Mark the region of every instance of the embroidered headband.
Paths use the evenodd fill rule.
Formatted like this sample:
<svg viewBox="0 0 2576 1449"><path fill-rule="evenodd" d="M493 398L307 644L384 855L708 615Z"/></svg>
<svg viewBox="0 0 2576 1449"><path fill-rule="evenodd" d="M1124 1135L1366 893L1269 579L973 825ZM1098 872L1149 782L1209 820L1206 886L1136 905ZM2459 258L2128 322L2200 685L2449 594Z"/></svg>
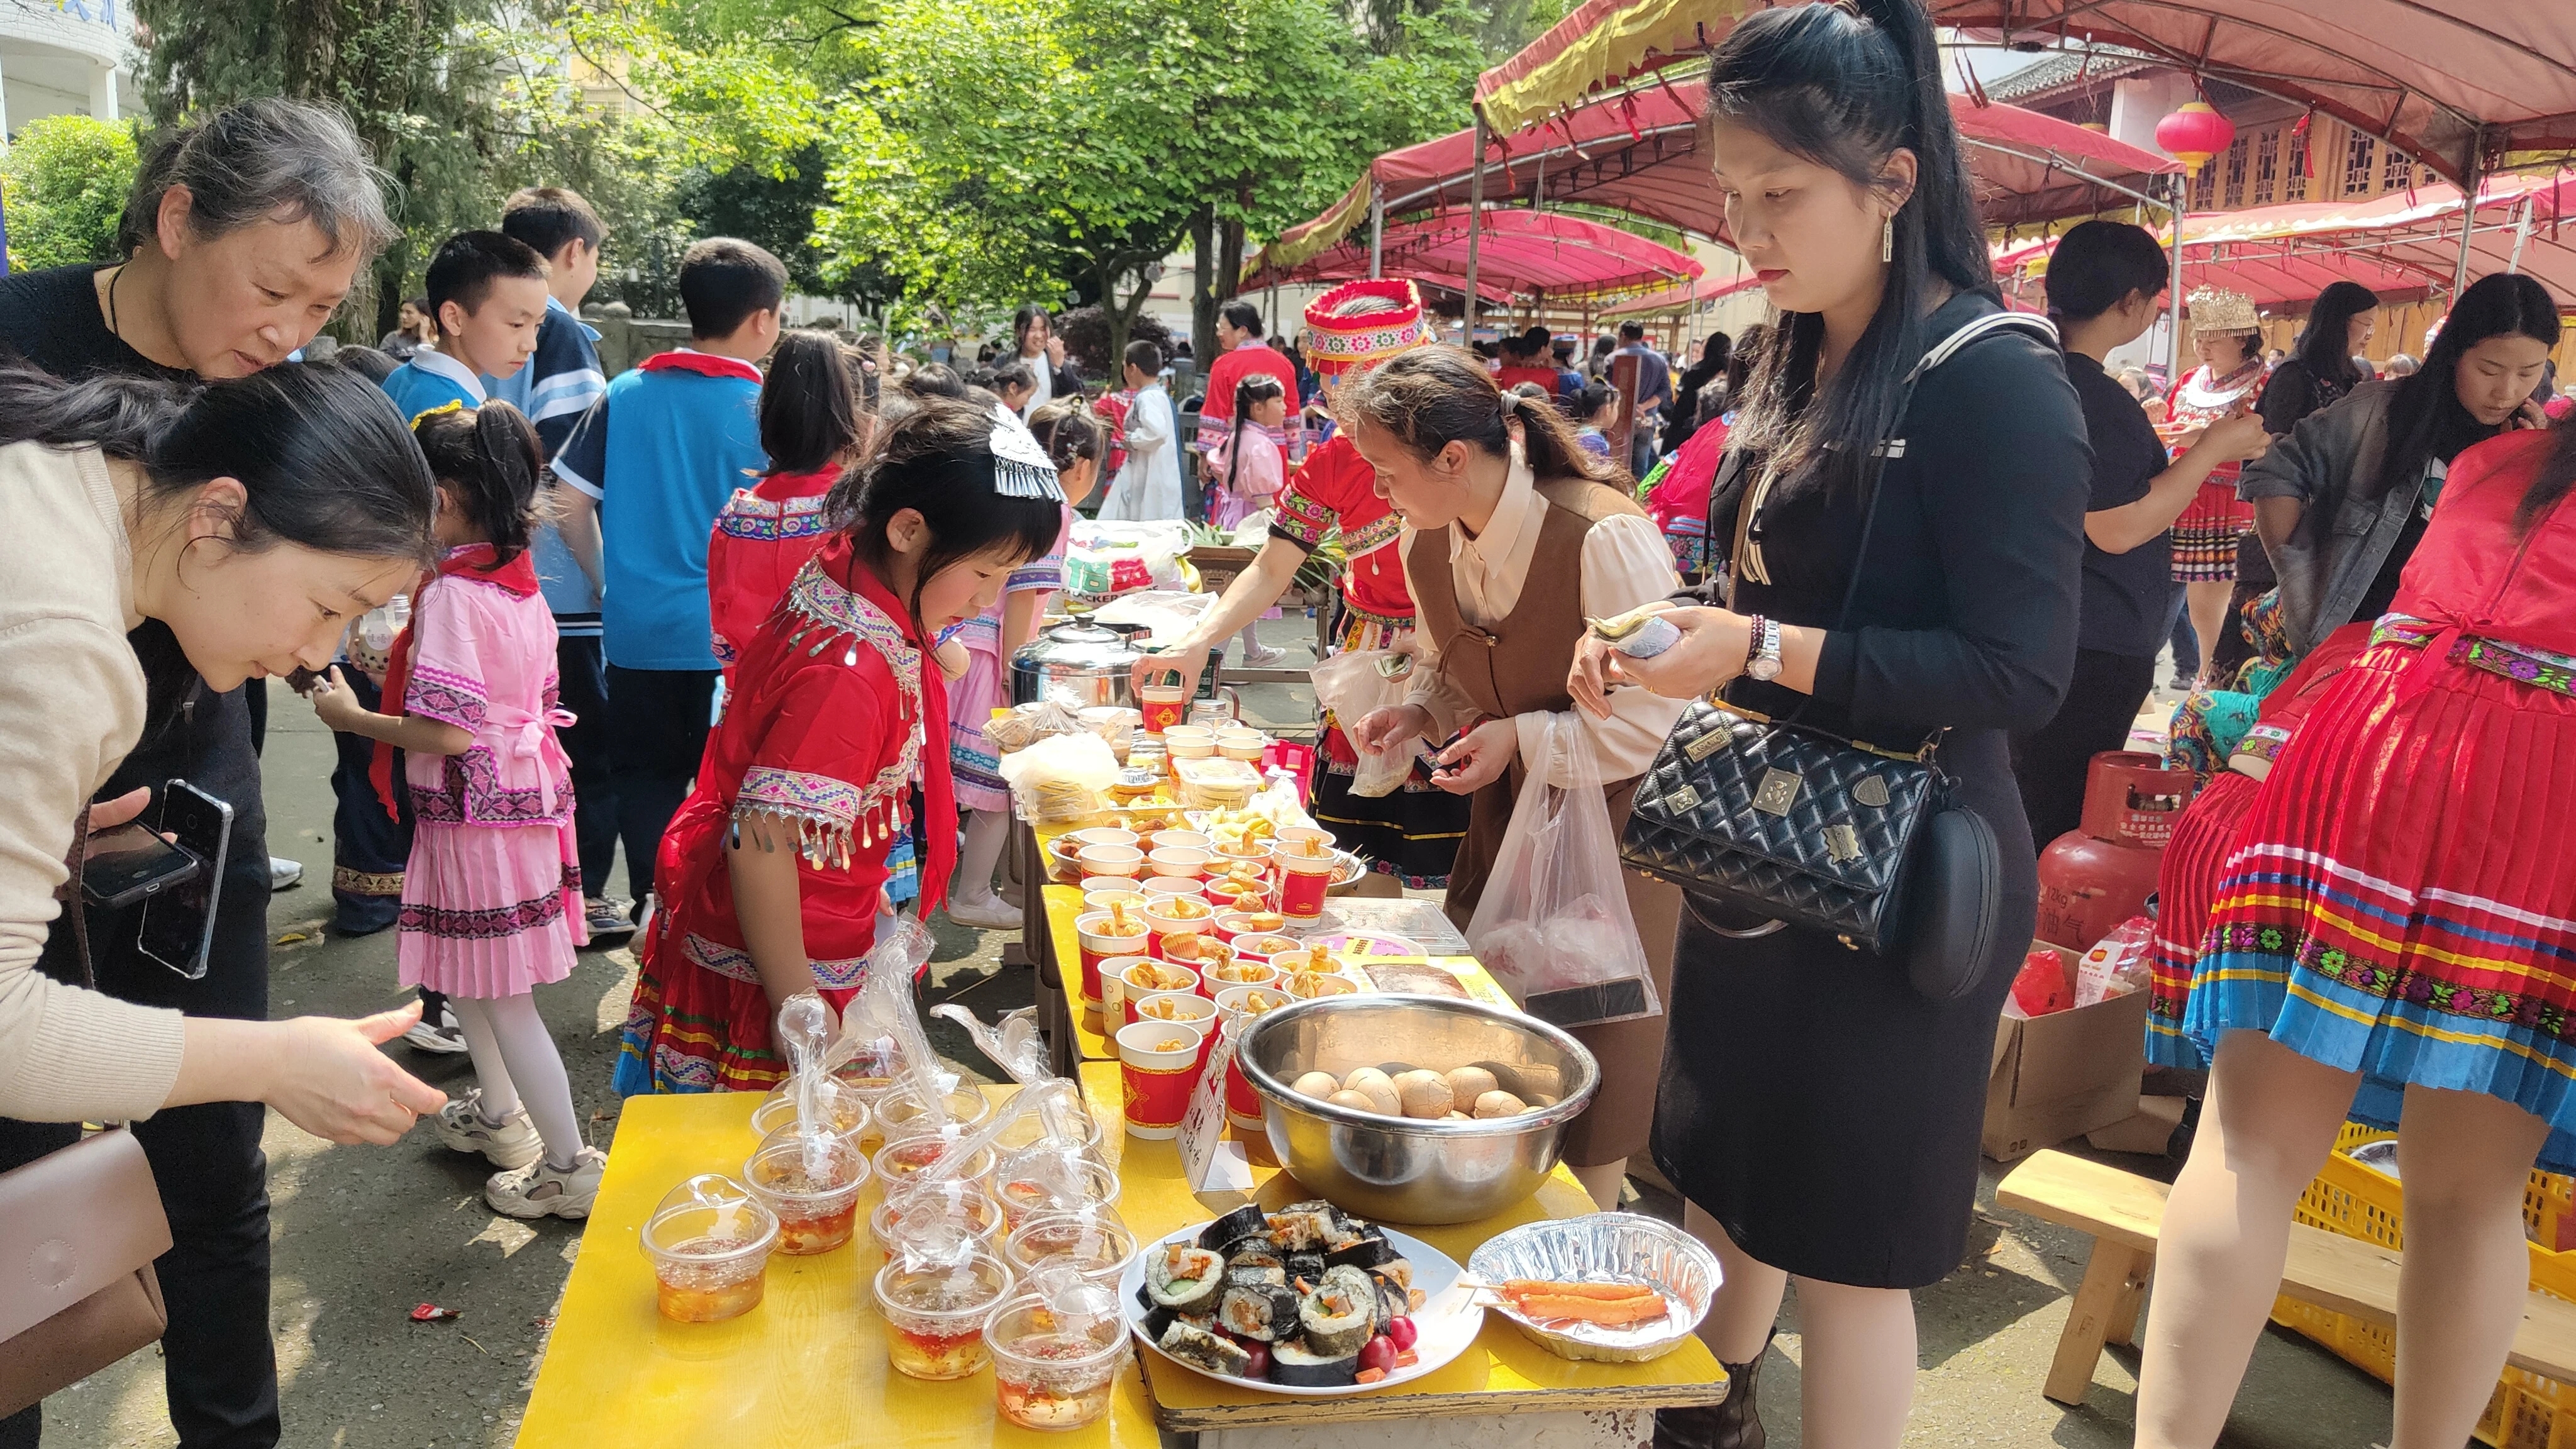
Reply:
<svg viewBox="0 0 2576 1449"><path fill-rule="evenodd" d="M1320 376L1335 377L1347 372L1365 370L1404 350L1434 340L1416 286L1407 280L1384 278L1352 282L1322 294L1305 311L1308 363Z"/></svg>
<svg viewBox="0 0 2576 1449"><path fill-rule="evenodd" d="M1047 453L1016 415L998 404L994 409L994 425L990 438L994 491L1004 496L1064 502L1064 497L1057 469Z"/></svg>

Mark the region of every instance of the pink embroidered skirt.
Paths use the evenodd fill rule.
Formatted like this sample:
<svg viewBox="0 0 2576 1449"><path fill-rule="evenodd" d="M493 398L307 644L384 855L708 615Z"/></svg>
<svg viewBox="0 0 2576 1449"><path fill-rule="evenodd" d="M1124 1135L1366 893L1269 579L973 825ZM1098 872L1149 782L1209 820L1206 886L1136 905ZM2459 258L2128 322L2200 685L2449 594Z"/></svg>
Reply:
<svg viewBox="0 0 2576 1449"><path fill-rule="evenodd" d="M571 972L577 947L588 943L570 828L548 824L502 827L423 823L416 827L398 919L398 981L469 999L492 999L528 993L537 985L562 980Z"/></svg>

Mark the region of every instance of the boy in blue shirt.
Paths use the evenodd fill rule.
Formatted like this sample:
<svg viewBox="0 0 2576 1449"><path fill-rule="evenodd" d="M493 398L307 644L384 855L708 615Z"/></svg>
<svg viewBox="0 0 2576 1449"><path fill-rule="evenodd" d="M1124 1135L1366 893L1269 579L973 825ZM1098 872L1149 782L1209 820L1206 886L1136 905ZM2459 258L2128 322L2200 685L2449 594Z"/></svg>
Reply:
<svg viewBox="0 0 2576 1449"><path fill-rule="evenodd" d="M427 298L439 333L434 347L421 349L386 378L382 385L408 422L444 406L480 407L487 398L482 376L516 374L534 352L548 300L548 267L543 257L525 244L496 231L466 231L451 236L434 251L426 275Z"/></svg>
<svg viewBox="0 0 2576 1449"><path fill-rule="evenodd" d="M692 346L654 355L613 381L580 421L553 460L554 474L570 490L561 494L563 535L583 570L601 581L611 775L630 882L641 905L650 895L660 837L688 792L709 732L719 667L712 651L706 556L714 522L732 493L767 470L756 417L762 376L756 364L775 346L783 321L786 269L771 253L747 241L710 237L687 249L677 281L692 332Z"/></svg>
<svg viewBox="0 0 2576 1449"><path fill-rule="evenodd" d="M557 733L569 760L576 805L575 834L592 947L607 950L630 937L634 928L624 907L606 896L617 840L615 798L607 745L608 708L598 580L582 569L561 531L559 493L549 478L545 493L549 500L530 548L558 633L559 700L577 721ZM595 347L598 334L577 315L596 279L606 227L583 197L566 187L530 187L511 195L504 209L500 229L547 258L549 295L534 353L517 373L490 382L490 396L516 405L534 424L544 456L551 461L607 387ZM597 557L596 512L583 515L584 553Z"/></svg>

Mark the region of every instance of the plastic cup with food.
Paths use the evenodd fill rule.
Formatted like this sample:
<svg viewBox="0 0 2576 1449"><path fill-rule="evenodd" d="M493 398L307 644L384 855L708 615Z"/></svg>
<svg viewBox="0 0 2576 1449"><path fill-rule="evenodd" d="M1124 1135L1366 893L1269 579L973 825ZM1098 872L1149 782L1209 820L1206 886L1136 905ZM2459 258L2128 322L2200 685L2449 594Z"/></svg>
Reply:
<svg viewBox="0 0 2576 1449"><path fill-rule="evenodd" d="M1002 1256L1023 1279L1042 1262L1054 1259L1074 1268L1082 1277L1114 1285L1139 1246L1136 1235L1119 1221L1114 1210L1075 1211L1031 1213L1006 1238Z"/></svg>
<svg viewBox="0 0 2576 1449"><path fill-rule="evenodd" d="M826 1079L820 1101L833 1134L855 1141L864 1133L872 1117L861 1091L836 1079ZM792 1130L797 1124L798 1102L795 1084L792 1080L773 1090L754 1112L751 1119L752 1130L763 1139L782 1130Z"/></svg>
<svg viewBox="0 0 2576 1449"><path fill-rule="evenodd" d="M993 1363L998 1416L1019 1427L1042 1432L1070 1431L1093 1425L1108 1414L1114 1399L1116 1377L1130 1352L1123 1318L1114 1311L1077 1319L1064 1319L1041 1298L1025 1295L997 1308L986 1328L986 1338Z"/></svg>
<svg viewBox="0 0 2576 1449"><path fill-rule="evenodd" d="M869 1217L870 1236L878 1251L878 1266L893 1259L906 1231L921 1233L929 1223L945 1224L957 1234L974 1240L976 1252L995 1252L1002 1240L1004 1217L999 1204L980 1185L952 1180L937 1182L913 1182L899 1192L882 1200Z"/></svg>
<svg viewBox="0 0 2576 1449"><path fill-rule="evenodd" d="M993 1309L1009 1292L1013 1281L1008 1267L993 1255L978 1253L961 1264L910 1264L898 1258L879 1270L872 1282L872 1294L887 1327L889 1361L894 1370L911 1378L940 1381L969 1377L989 1363L984 1327Z"/></svg>
<svg viewBox="0 0 2576 1449"><path fill-rule="evenodd" d="M874 1156L872 1166L889 1200L923 1181L957 1181L985 1188L996 1158L990 1147L980 1148L960 1163L954 1173L935 1180L925 1177L939 1159L963 1134L963 1129L953 1128L890 1139Z"/></svg>
<svg viewBox="0 0 2576 1449"><path fill-rule="evenodd" d="M917 1088L907 1083L879 1100L872 1112L874 1122L871 1134L877 1143L917 1134L934 1126L920 1099ZM959 1086L944 1094L941 1102L947 1125L970 1131L988 1121L995 1110L991 1101L975 1088Z"/></svg>
<svg viewBox="0 0 2576 1449"><path fill-rule="evenodd" d="M1123 1188L1116 1173L1096 1160L1077 1152L1035 1148L1011 1154L995 1166L992 1193L1003 1206L1006 1234L1015 1232L1031 1219L1051 1214L1114 1209Z"/></svg>
<svg viewBox="0 0 2576 1449"><path fill-rule="evenodd" d="M846 1244L855 1233L857 1203L872 1169L854 1141L844 1137L823 1138L818 1151L809 1151L807 1140L790 1127L771 1134L745 1164L742 1175L752 1194L780 1220L779 1253L798 1256L827 1252Z"/></svg>
<svg viewBox="0 0 2576 1449"><path fill-rule="evenodd" d="M741 1185L720 1174L704 1174L685 1181L664 1198L639 1235L639 1246L655 1267L657 1312L676 1322L705 1323L735 1318L759 1305L764 1293L766 1263L780 1236L780 1220Z"/></svg>

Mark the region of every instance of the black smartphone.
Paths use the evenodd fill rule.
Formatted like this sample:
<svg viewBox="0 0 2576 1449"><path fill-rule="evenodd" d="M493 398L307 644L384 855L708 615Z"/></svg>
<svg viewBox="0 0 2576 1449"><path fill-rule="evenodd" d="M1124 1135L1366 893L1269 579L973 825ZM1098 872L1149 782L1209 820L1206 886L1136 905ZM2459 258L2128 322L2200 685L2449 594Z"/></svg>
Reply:
<svg viewBox="0 0 2576 1449"><path fill-rule="evenodd" d="M87 843L82 876L82 890L88 902L113 909L128 907L196 877L203 867L196 858L140 824L130 823L93 835Z"/></svg>
<svg viewBox="0 0 2576 1449"><path fill-rule="evenodd" d="M161 830L206 865L195 878L160 891L147 900L141 917L139 948L143 954L188 979L200 979L207 969L215 912L220 897L234 812L232 806L181 779L165 783L159 820Z"/></svg>

